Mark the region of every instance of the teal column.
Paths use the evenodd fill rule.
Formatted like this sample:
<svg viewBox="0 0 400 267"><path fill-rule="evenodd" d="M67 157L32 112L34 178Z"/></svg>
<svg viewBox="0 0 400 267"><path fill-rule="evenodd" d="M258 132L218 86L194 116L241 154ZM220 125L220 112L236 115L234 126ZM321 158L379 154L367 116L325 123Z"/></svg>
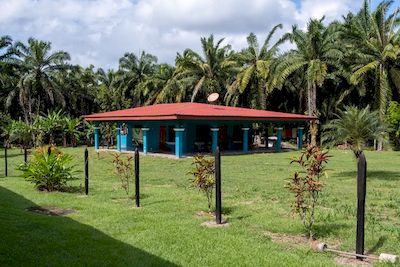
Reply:
<svg viewBox="0 0 400 267"><path fill-rule="evenodd" d="M183 133L185 129L183 128L174 128L175 134L175 155L178 159L179 158L183 156Z"/></svg>
<svg viewBox="0 0 400 267"><path fill-rule="evenodd" d="M216 128L211 128L212 134L212 153L215 153L216 149L218 145L218 136L219 128L218 128L214 127Z"/></svg>
<svg viewBox="0 0 400 267"><path fill-rule="evenodd" d="M149 139L148 133L150 129L151 128L142 128L143 140L143 153L146 154L148 153L148 148L149 142L148 137Z"/></svg>
<svg viewBox="0 0 400 267"><path fill-rule="evenodd" d="M276 145L275 148L277 152L280 152L282 149L282 144L281 146L282 138L282 132L283 128L282 127L278 127L277 129L276 127L277 135Z"/></svg>
<svg viewBox="0 0 400 267"><path fill-rule="evenodd" d="M100 140L100 127L96 127L98 126L94 127L94 145L96 150L99 150Z"/></svg>
<svg viewBox="0 0 400 267"><path fill-rule="evenodd" d="M121 151L121 129L119 125L116 129L117 133L117 150L120 151Z"/></svg>
<svg viewBox="0 0 400 267"><path fill-rule="evenodd" d="M243 153L248 153L248 149L249 145L248 141L249 133L249 129L251 128L242 128L243 132Z"/></svg>
<svg viewBox="0 0 400 267"><path fill-rule="evenodd" d="M305 128L301 127L298 127L298 140L297 138L298 144L298 149L301 150L303 146L303 129Z"/></svg>
<svg viewBox="0 0 400 267"><path fill-rule="evenodd" d="M132 125L128 123L125 130L127 131L123 133L121 128L121 150L124 151L128 151L133 150L133 146L132 141L133 136L132 132L133 130L131 126Z"/></svg>

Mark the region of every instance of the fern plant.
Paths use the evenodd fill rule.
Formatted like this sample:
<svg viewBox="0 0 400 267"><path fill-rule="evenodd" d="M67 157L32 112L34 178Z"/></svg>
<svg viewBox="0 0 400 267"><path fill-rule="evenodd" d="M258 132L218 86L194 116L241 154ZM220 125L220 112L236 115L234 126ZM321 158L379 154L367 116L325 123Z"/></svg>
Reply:
<svg viewBox="0 0 400 267"><path fill-rule="evenodd" d="M28 163L17 168L22 171L22 176L28 181L32 182L38 190L51 192L54 191L60 191L66 186L67 182L76 179L73 165L71 165L72 157L69 155L63 153L53 146L51 149L51 154L47 153L48 149L49 148L43 147L35 151L34 155Z"/></svg>

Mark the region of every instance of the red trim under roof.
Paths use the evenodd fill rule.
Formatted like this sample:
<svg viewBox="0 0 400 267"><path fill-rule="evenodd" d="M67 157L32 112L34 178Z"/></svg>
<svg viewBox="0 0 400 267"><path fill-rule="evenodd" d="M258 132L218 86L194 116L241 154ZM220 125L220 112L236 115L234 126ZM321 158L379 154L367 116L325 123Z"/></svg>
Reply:
<svg viewBox="0 0 400 267"><path fill-rule="evenodd" d="M186 103L159 104L122 110L93 114L84 116L85 120L90 121L148 121L171 120L183 120L187 119L194 120L224 120L253 121L305 121L316 120L317 118L313 116L302 115L298 114L269 111L235 107L215 105L199 103Z"/></svg>

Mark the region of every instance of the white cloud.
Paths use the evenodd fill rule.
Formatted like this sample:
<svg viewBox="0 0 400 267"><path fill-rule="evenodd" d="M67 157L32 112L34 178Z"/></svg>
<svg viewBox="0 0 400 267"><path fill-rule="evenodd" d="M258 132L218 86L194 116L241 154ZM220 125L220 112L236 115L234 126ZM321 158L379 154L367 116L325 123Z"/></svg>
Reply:
<svg viewBox="0 0 400 267"><path fill-rule="evenodd" d="M299 8L291 0L167 0L138 0L134 1L122 0L20 0L9 1L5 0L0 0L0 33L10 35L16 40L26 41L30 36L44 40L51 41L55 50L66 50L71 54L72 62L84 65L93 64L98 67L117 67L119 58L127 51L137 53L144 50L158 56L160 62L166 62L173 63L176 53L188 48L200 49L199 38L214 33L217 38L225 37L226 43L231 43L234 49L239 50L245 46L247 33L254 32L262 39L272 27L279 23L284 23L284 30L289 30L292 24L297 24L301 27L305 26L310 17L319 18L325 15L328 22L339 18L347 12L359 7L360 1L344 0L330 1L308 0L302 1Z"/></svg>

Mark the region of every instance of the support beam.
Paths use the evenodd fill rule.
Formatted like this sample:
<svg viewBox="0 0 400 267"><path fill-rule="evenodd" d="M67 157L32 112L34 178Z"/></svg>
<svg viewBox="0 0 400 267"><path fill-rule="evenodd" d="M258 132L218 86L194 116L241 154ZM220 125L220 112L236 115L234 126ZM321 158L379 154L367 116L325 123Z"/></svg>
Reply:
<svg viewBox="0 0 400 267"><path fill-rule="evenodd" d="M175 134L175 155L178 159L179 158L183 156L183 133L185 129L186 128L174 128Z"/></svg>
<svg viewBox="0 0 400 267"><path fill-rule="evenodd" d="M94 128L94 145L96 150L99 150L100 142L100 127L96 126Z"/></svg>
<svg viewBox="0 0 400 267"><path fill-rule="evenodd" d="M298 127L297 129L298 135L297 140L298 150L301 150L303 147L303 129L305 128L301 127Z"/></svg>
<svg viewBox="0 0 400 267"><path fill-rule="evenodd" d="M116 129L117 135L117 139L116 137L117 141L117 150L120 151L121 151L121 128L119 125Z"/></svg>
<svg viewBox="0 0 400 267"><path fill-rule="evenodd" d="M142 128L141 131L142 129L143 139L143 153L146 154L148 153L148 142L149 144L148 136L149 138L148 133L150 129L151 128Z"/></svg>
<svg viewBox="0 0 400 267"><path fill-rule="evenodd" d="M248 128L242 128L243 132L243 153L248 153L249 143L248 144L249 130L251 128L246 127Z"/></svg>
<svg viewBox="0 0 400 267"><path fill-rule="evenodd" d="M278 153L279 152L282 150L282 143L281 145L282 139L282 132L283 128L281 127L277 127L276 129L277 141L276 139L275 149Z"/></svg>
<svg viewBox="0 0 400 267"><path fill-rule="evenodd" d="M357 160L357 170L358 168L357 175L357 216L356 239L356 253L363 255L364 253L364 239L365 235L364 234L365 228L364 223L365 225L365 208L366 190L366 186L367 164L366 159L364 153L361 152ZM361 259L361 256L356 258Z"/></svg>
<svg viewBox="0 0 400 267"><path fill-rule="evenodd" d="M212 132L212 153L214 154L216 151L218 144L218 135L219 129L218 127L214 127L210 129Z"/></svg>

